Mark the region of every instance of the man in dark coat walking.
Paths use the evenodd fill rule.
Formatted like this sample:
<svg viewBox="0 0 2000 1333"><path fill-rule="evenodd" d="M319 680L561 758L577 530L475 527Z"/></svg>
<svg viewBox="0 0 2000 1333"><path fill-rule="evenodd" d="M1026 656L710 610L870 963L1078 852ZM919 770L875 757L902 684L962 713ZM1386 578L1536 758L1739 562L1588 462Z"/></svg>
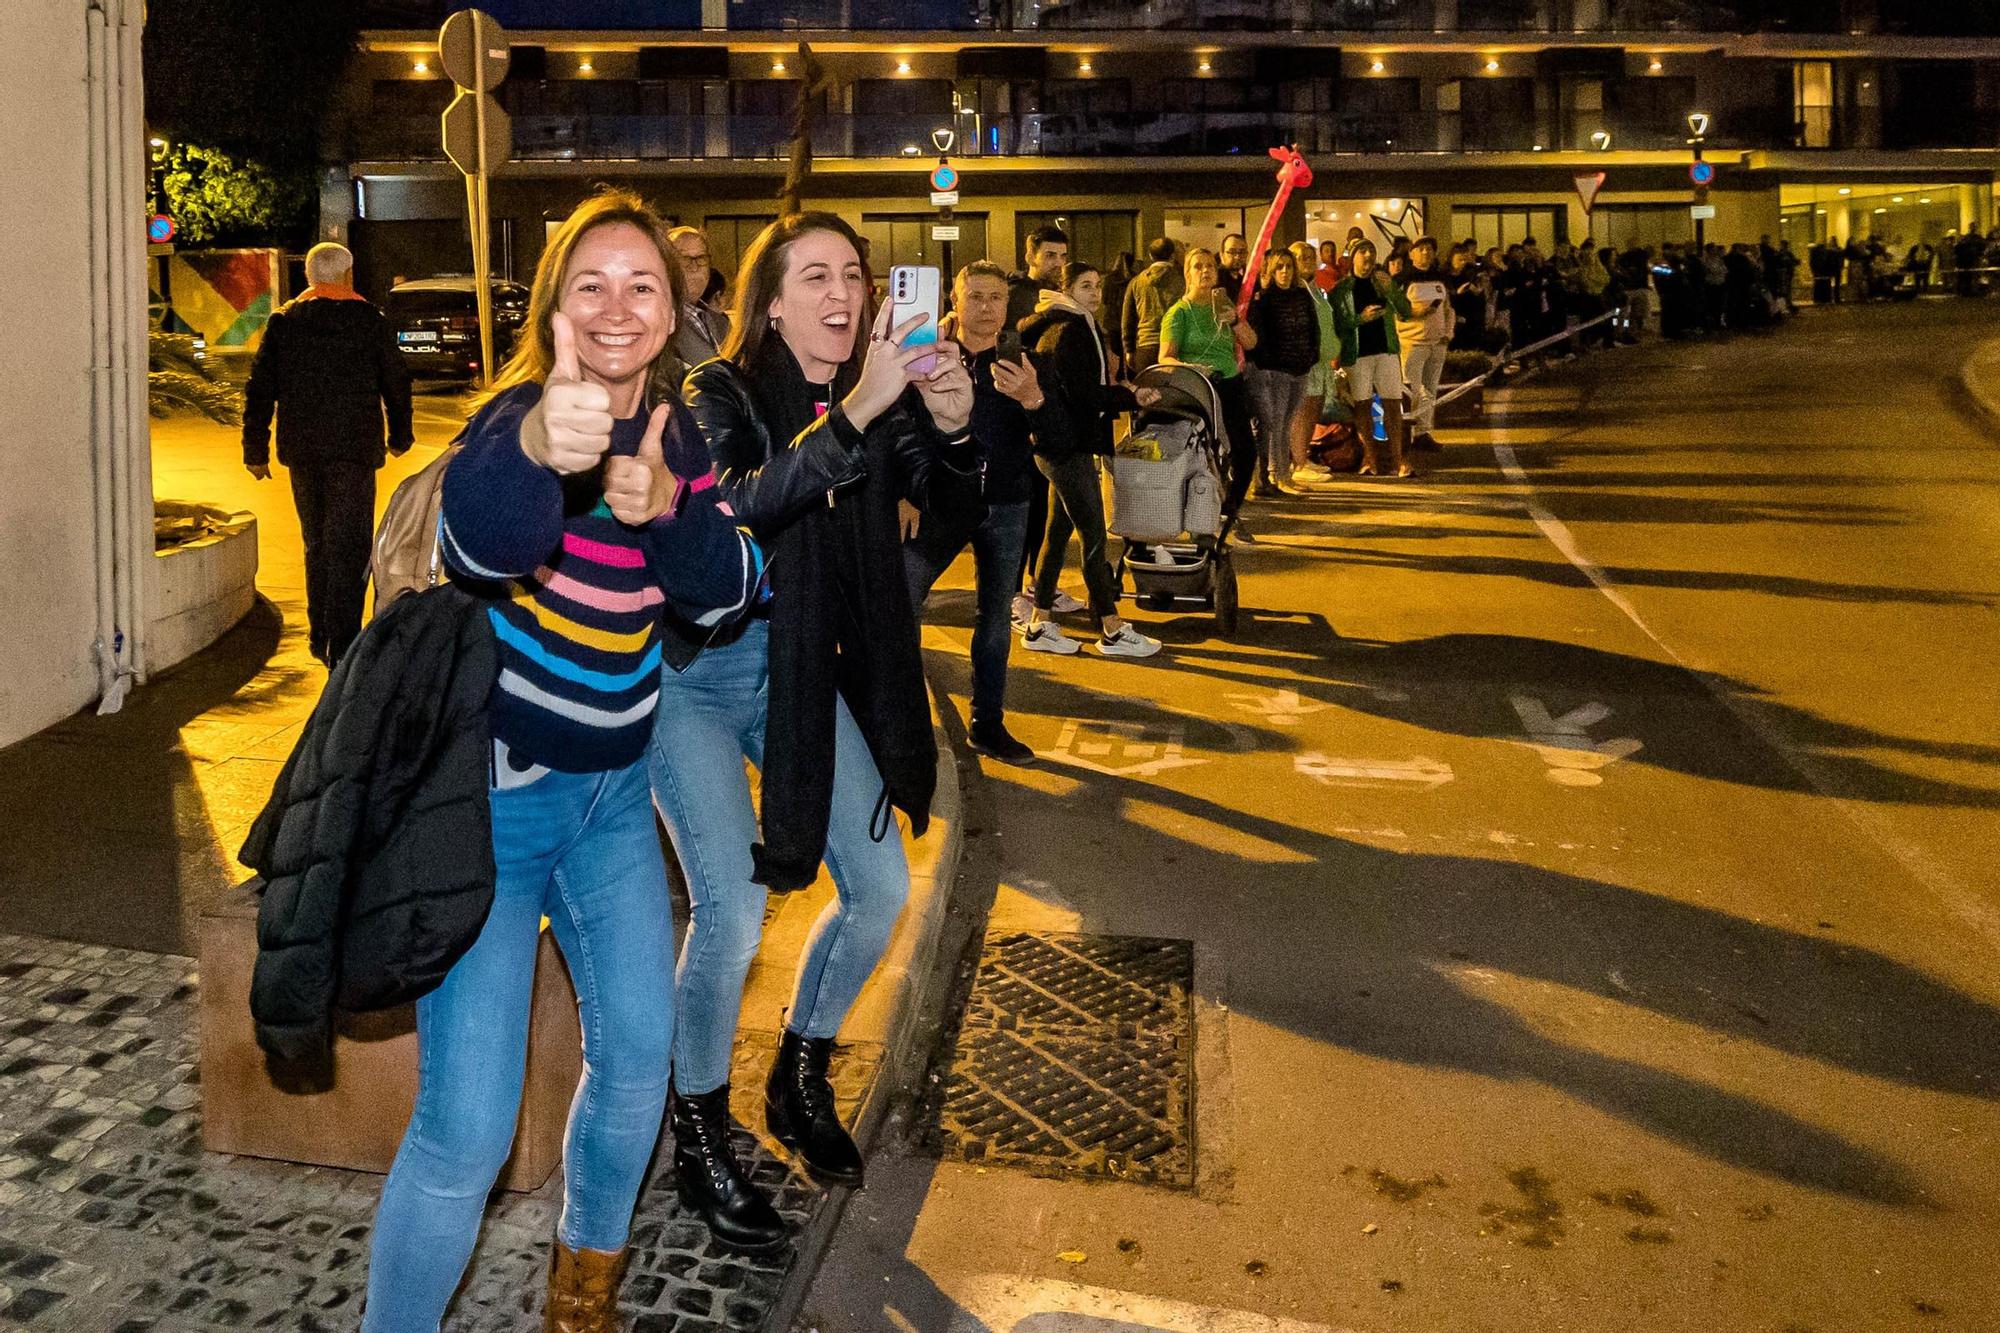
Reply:
<svg viewBox="0 0 2000 1333"><path fill-rule="evenodd" d="M372 541L376 474L388 451L401 455L413 442L410 380L386 317L352 289L353 255L342 245L326 243L313 247L306 259L307 290L270 317L246 386L242 455L247 469L257 480L269 479L271 422L276 409L278 462L289 470L304 543L310 649L315 658L332 667L360 631Z"/></svg>

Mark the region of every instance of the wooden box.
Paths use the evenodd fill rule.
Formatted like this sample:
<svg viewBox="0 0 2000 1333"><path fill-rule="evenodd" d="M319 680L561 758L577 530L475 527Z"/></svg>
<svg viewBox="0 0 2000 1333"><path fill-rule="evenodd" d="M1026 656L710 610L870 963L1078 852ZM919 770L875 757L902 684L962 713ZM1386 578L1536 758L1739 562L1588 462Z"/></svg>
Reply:
<svg viewBox="0 0 2000 1333"><path fill-rule="evenodd" d="M327 1091L301 1094L283 1091L271 1081L253 1030L248 998L256 953L256 880L227 892L201 919L199 932L200 1052L204 1147L213 1151L384 1173L388 1172L413 1108L418 1064L414 1005L342 1020L335 1040L333 1086ZM552 936L544 929L537 954L525 1086L514 1149L500 1177L502 1187L525 1191L540 1187L559 1166L568 1111L582 1071L580 1025L573 989Z"/></svg>

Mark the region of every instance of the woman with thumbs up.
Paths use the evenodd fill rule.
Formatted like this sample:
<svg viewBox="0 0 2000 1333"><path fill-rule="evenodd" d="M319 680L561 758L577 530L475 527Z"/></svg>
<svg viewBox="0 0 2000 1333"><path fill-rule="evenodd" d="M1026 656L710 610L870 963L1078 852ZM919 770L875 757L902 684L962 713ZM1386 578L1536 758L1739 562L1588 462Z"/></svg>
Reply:
<svg viewBox="0 0 2000 1333"><path fill-rule="evenodd" d="M805 944L766 1098L767 1126L822 1183L858 1185L863 1161L836 1113L828 1071L834 1037L886 947L910 886L895 810L923 832L935 779L935 754L918 634L902 563L899 502L913 506L919 521L968 530L983 518L980 460L970 433L972 383L953 343L904 343L923 318L891 328L888 310L873 311L870 276L855 231L833 214L807 213L783 217L757 236L743 257L731 336L721 355L692 371L683 390L719 470L720 490L770 552L771 599L750 618L717 634L675 633L651 750L652 788L688 877L693 916L679 963L672 1122L680 1196L726 1245L755 1250L784 1244L784 1224L730 1150L727 1082L745 979L760 944L767 893L807 888L825 862L837 890ZM761 830L744 769L746 756L762 773Z"/></svg>
<svg viewBox="0 0 2000 1333"><path fill-rule="evenodd" d="M512 1147L522 1089L538 935L544 918L566 958L579 1000L585 1059L563 1150L565 1200L553 1248L545 1327L567 1333L614 1330L630 1220L666 1104L671 1046L673 933L665 871L654 827L644 756L659 695L663 610L691 625L717 627L748 608L761 578L761 556L718 497L698 432L678 401L655 401L649 387L679 306L680 271L662 221L635 196L609 191L582 204L551 238L534 279L526 330L492 394L469 422L443 480L442 547L452 580L486 598L501 669L488 706L493 745L490 794L494 903L476 941L418 1006L420 1069L415 1108L376 1213L363 1328L371 1333L435 1332L472 1255L485 1200Z"/></svg>

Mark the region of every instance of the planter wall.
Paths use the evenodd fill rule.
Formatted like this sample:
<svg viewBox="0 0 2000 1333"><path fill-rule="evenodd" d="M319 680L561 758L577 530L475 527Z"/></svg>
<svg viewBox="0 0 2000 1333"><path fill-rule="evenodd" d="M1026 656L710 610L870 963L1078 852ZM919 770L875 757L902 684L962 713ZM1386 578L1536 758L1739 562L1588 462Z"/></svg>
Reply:
<svg viewBox="0 0 2000 1333"><path fill-rule="evenodd" d="M248 512L231 513L211 506L159 500L155 509L161 516L199 514L213 521L211 533L195 541L158 550L148 575L149 628L147 641L149 669L155 673L170 668L210 645L245 616L254 602L258 555L256 518Z"/></svg>

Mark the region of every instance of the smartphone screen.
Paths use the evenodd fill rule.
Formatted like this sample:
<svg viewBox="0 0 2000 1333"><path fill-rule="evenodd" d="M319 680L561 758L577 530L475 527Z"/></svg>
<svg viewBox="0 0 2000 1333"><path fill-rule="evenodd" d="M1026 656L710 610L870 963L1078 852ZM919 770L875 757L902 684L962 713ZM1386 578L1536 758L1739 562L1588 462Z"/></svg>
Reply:
<svg viewBox="0 0 2000 1333"><path fill-rule="evenodd" d="M932 266L898 265L891 269L889 287L891 329L897 328L921 314L926 322L906 336L901 344L906 347L935 344L938 339L938 323L941 282L939 269ZM936 365L935 355L919 358L911 367L920 373L929 373Z"/></svg>

